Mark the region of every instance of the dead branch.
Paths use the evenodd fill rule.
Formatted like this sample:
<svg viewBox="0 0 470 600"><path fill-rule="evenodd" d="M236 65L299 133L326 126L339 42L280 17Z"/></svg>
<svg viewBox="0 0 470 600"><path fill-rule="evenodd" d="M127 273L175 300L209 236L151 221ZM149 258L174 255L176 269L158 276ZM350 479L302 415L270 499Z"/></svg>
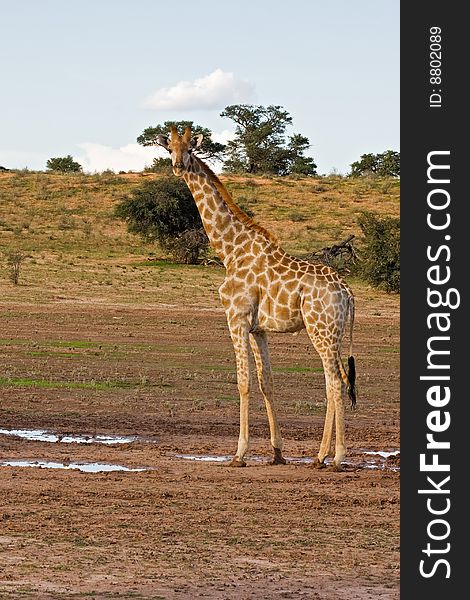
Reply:
<svg viewBox="0 0 470 600"><path fill-rule="evenodd" d="M317 262L319 261L331 267L338 268L338 264L347 269L347 265L355 264L357 260L357 254L353 245L351 242L355 237L355 235L351 234L343 241L328 247L325 247L302 257L305 260L313 262Z"/></svg>

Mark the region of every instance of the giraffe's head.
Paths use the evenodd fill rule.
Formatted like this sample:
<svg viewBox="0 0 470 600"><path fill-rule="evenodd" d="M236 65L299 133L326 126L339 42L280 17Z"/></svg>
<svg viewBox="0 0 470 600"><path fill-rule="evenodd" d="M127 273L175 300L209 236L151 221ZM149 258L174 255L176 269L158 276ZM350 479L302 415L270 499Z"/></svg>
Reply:
<svg viewBox="0 0 470 600"><path fill-rule="evenodd" d="M184 172L188 169L190 161L190 153L201 145L203 138L202 134L191 138L191 127L186 127L184 134L180 136L175 126L171 126L170 137L159 135L156 142L170 152L173 169L175 176L182 176Z"/></svg>

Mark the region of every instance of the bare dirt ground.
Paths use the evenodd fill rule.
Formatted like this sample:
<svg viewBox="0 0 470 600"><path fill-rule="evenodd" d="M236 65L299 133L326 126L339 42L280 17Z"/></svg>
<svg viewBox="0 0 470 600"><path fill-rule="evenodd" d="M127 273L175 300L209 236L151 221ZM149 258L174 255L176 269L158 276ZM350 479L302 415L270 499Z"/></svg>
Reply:
<svg viewBox="0 0 470 600"><path fill-rule="evenodd" d="M148 469L140 472L85 473L73 470L0 466L0 598L72 598L259 599L394 600L398 598L399 524L399 473L396 460L384 460L373 466L365 452L399 450L398 357L398 300L362 289L359 294L355 346L358 375L358 409L346 412L346 436L350 460L342 473L314 469L299 459L315 456L320 442L324 412L324 384L320 361L305 334L272 336L271 348L285 456L292 459L286 466L267 466L270 455L268 427L261 395L255 390L251 410L252 445L246 469L230 469L224 463L187 460L177 455L227 456L234 452L238 435L238 402L233 353L223 313L219 310L194 306L151 304L136 306L87 299L59 298L48 303L1 302L0 429L43 429L62 434L104 434L144 436L142 440L113 445L31 441L0 434L0 458L92 463L102 462Z"/></svg>

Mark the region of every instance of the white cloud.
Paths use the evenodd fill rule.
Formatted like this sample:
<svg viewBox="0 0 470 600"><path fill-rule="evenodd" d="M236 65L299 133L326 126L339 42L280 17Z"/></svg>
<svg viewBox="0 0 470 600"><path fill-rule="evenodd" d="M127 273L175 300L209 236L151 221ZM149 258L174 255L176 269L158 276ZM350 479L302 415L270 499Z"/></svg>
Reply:
<svg viewBox="0 0 470 600"><path fill-rule="evenodd" d="M154 158L159 157L168 157L167 151L159 147L145 147L135 143L130 143L118 148L95 143L83 143L78 145L85 153L76 159L82 165L84 172L101 172L109 169L116 172L123 171L140 171L152 164Z"/></svg>
<svg viewBox="0 0 470 600"><path fill-rule="evenodd" d="M233 130L226 129L220 132L212 132L211 137L213 141L218 143L225 144L229 141L235 139L235 131ZM221 173L223 169L223 161L218 160L214 159L207 159L207 161L214 172L217 174Z"/></svg>
<svg viewBox="0 0 470 600"><path fill-rule="evenodd" d="M252 98L254 91L254 85L244 80L239 80L234 77L233 73L225 72L219 68L208 75L191 81L181 81L172 87L159 89L144 101L144 108L163 110L178 110L217 109L225 107L227 104L247 102Z"/></svg>
<svg viewBox="0 0 470 600"><path fill-rule="evenodd" d="M154 158L169 158L168 152L162 148L157 146L145 147L136 143L130 143L117 148L103 144L86 142L77 145L81 152L73 154L74 159L82 166L84 171L89 173L100 172L111 170L115 172L124 171L141 171L147 166L152 164ZM61 155L58 153L47 154L36 152L0 150L0 165L12 169L19 169L27 167L34 170L45 170L48 157ZM213 141L225 144L235 136L234 131L226 129L219 132L213 132L211 137ZM217 172L221 171L223 164L219 161L212 161L211 166Z"/></svg>
<svg viewBox="0 0 470 600"><path fill-rule="evenodd" d="M234 139L235 137L235 131L233 130L226 129L220 132L213 132L211 136L212 141L223 144L225 144L229 141Z"/></svg>
<svg viewBox="0 0 470 600"><path fill-rule="evenodd" d="M26 151L4 150L0 149L0 165L6 168L13 169L20 169L27 168L33 170L45 170L47 160L54 155L48 155L44 153L31 151Z"/></svg>
<svg viewBox="0 0 470 600"><path fill-rule="evenodd" d="M154 158L169 158L168 152L159 146L146 147L133 142L117 148L97 143L82 143L77 146L82 150L82 154L79 155L74 159L82 165L84 171L90 173L111 170L115 172L124 171L141 171L147 166L152 164ZM213 132L211 136L213 141L225 144L229 140L233 139L235 135L234 131L226 129L219 132ZM211 166L216 172L220 172L223 164L219 161L211 161Z"/></svg>

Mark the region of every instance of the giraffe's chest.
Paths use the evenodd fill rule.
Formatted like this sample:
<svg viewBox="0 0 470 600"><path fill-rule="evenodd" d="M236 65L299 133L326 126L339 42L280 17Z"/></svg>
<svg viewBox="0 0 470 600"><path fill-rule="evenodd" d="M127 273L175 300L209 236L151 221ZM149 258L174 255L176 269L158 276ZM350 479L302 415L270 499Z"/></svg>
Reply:
<svg viewBox="0 0 470 600"><path fill-rule="evenodd" d="M304 326L301 309L302 293L302 276L287 264L274 260L270 261L263 255L257 259L252 259L248 256L234 264L220 290L222 302L230 313L245 312L251 313L252 330L261 330L269 332L295 332L301 330Z"/></svg>

